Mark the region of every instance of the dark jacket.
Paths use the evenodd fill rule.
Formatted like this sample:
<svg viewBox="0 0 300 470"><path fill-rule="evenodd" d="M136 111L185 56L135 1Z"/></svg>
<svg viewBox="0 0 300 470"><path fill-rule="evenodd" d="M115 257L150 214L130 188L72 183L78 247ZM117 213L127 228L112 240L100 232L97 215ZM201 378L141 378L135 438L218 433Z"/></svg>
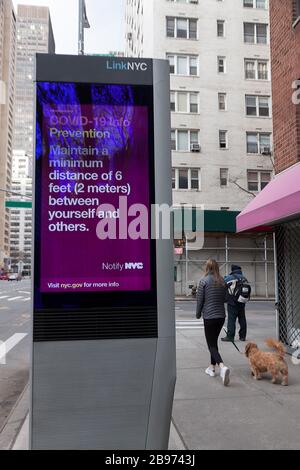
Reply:
<svg viewBox="0 0 300 470"><path fill-rule="evenodd" d="M224 318L226 317L224 304L226 301L226 292L227 292L225 284L221 285L216 284L215 280L212 274L209 274L201 280L198 287L197 296L197 309L196 316L198 319L202 317L206 320L211 319Z"/></svg>
<svg viewBox="0 0 300 470"><path fill-rule="evenodd" d="M245 278L242 271L241 267L236 265L232 265L231 270L232 268L231 274L227 276L226 275L224 279L226 284L234 280L240 280ZM228 291L227 294L227 304L241 309L246 307L244 306L246 305L237 302L232 295L230 295Z"/></svg>

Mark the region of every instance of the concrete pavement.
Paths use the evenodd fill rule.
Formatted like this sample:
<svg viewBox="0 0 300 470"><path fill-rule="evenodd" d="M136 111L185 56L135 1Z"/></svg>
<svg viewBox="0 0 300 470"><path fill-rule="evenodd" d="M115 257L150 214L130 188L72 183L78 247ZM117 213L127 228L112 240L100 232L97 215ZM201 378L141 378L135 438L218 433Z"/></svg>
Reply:
<svg viewBox="0 0 300 470"><path fill-rule="evenodd" d="M224 360L231 370L231 383L228 388L224 388L219 377L210 378L203 372L210 361L205 341L203 329L177 329L177 383L173 411L173 422L183 447L190 450L221 449L261 449L300 449L300 366L292 365L291 356L287 356L290 375L290 386L271 385L269 378L265 378L261 381L256 381L252 378L246 357L238 353L231 343L221 343L220 347ZM271 303L253 303L248 306L249 339L257 342L259 346L266 350L263 340L269 337L275 337L275 314ZM243 350L246 343L237 342L238 347Z"/></svg>

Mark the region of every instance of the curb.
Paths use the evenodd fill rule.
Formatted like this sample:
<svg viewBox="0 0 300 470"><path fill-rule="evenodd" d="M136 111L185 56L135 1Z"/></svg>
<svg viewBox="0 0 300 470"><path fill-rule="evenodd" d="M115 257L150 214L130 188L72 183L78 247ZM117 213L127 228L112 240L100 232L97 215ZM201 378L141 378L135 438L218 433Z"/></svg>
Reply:
<svg viewBox="0 0 300 470"><path fill-rule="evenodd" d="M27 385L23 391L11 412L6 423L3 427L0 432L0 450L12 450L13 447L28 415L29 393L29 385Z"/></svg>
<svg viewBox="0 0 300 470"><path fill-rule="evenodd" d="M188 450L188 448L178 430L173 418L172 419L171 423L170 434L168 450L175 451L184 451Z"/></svg>
<svg viewBox="0 0 300 470"><path fill-rule="evenodd" d="M28 413L18 434L13 444L13 446L11 450L20 451L24 451L29 450L29 413Z"/></svg>

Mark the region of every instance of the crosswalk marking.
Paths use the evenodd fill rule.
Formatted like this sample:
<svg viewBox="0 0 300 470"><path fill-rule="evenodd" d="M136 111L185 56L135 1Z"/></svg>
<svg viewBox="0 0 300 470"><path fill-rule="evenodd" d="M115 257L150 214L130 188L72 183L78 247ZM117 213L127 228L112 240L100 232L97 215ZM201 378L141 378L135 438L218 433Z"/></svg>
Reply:
<svg viewBox="0 0 300 470"><path fill-rule="evenodd" d="M0 300L4 300L8 302L18 301L27 302L31 300L31 297L18 296L12 297L6 296L2 296L1 295ZM7 307L3 307L3 309L5 308Z"/></svg>
<svg viewBox="0 0 300 470"><path fill-rule="evenodd" d="M204 326L202 321L196 320L177 320L176 323L176 329L182 329L180 330L189 329L195 329L200 330L204 329Z"/></svg>
<svg viewBox="0 0 300 470"><path fill-rule="evenodd" d="M21 341L29 334L25 334L19 333L21 334L15 334L6 341L2 343L0 341L0 364L6 364L6 355Z"/></svg>

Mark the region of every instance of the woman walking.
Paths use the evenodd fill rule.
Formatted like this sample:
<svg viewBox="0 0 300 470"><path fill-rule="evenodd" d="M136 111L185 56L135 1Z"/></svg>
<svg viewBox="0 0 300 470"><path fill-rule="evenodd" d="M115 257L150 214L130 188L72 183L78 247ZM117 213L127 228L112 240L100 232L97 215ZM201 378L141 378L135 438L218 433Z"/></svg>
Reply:
<svg viewBox="0 0 300 470"><path fill-rule="evenodd" d="M205 277L200 281L197 293L197 311L196 316L199 320L203 316L205 334L208 347L211 357L211 364L205 371L207 375L214 377L216 365L220 366L220 373L224 386L229 385L230 379L230 372L229 368L225 366L218 349L218 339L224 325L226 316L225 311L226 293L227 291L225 283L220 274L218 264L214 259L209 259L206 264L205 273Z"/></svg>

